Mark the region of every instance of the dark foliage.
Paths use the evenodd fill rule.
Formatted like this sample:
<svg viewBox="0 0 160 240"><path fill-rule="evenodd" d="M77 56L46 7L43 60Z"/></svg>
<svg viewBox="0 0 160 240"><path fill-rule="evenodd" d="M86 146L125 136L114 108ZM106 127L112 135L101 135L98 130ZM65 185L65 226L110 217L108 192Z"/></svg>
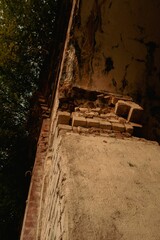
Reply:
<svg viewBox="0 0 160 240"><path fill-rule="evenodd" d="M35 91L38 85L39 74L44 60L48 54L54 38L55 21L58 3L58 0L1 0L0 3L0 85L0 102L1 106L0 111L0 239L4 240L13 239L19 239L27 190L29 183L29 177L25 176L25 172L31 168L31 159L29 159L28 148L29 142L28 133L26 127L26 120L29 108L29 102L32 95Z"/></svg>

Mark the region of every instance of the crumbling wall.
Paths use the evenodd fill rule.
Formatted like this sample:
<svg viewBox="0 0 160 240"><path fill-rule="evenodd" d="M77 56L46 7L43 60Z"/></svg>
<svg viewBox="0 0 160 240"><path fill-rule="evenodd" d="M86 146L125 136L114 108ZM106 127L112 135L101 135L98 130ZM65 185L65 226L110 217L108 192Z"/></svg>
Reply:
<svg viewBox="0 0 160 240"><path fill-rule="evenodd" d="M124 130L123 124L117 125L113 122L108 125L108 121L101 119L104 123L97 127L97 122L90 117L91 112L87 113L85 108L79 108L72 115L68 112L59 112L56 104L52 111L52 115L49 122L49 134L47 148L40 148L44 140L42 135L39 141L40 150L45 150L42 158L42 154L37 155L35 169L39 171L37 180L37 171L33 172L32 182L38 180L35 186L31 188L32 195L29 195L24 228L21 239L60 240L118 239L124 239L151 240L156 239L160 236L159 231L159 220L160 216L159 203L160 189L158 188L160 176L158 169L160 156L159 144L145 140L132 137L123 133L129 133L131 129ZM107 117L98 114L100 110L96 108L92 114L101 117ZM117 102L117 111L123 102L121 99L121 102ZM39 164L39 158L44 161ZM36 206L32 205L36 199ZM76 113L82 114L80 118ZM106 116L113 117L113 114Z"/></svg>
<svg viewBox="0 0 160 240"><path fill-rule="evenodd" d="M160 5L157 1L112 0L87 0L74 0L62 59L58 72L52 98L52 110L48 113L43 105L44 117L48 118L43 122L48 124L42 128L28 199L22 232L21 239L40 239L44 240L57 239L135 239L159 239L159 234L159 175L158 168L160 156L158 144L153 143L137 138L132 137L136 128L141 128L141 116L143 108L133 101L143 104L149 124L145 124L144 130L151 137L160 136L158 119L159 103L159 79L160 71L159 60L160 56L159 47L160 40L158 31L154 31L154 27L158 21Z"/></svg>
<svg viewBox="0 0 160 240"><path fill-rule="evenodd" d="M141 1L127 0L88 0L90 1L81 0L77 7L77 12L75 12L74 20L70 38L70 44L68 48L69 52L75 52L75 56L71 58L68 54L68 58L72 64L72 84L79 87L92 90L111 92L130 96L144 108L145 112L143 135L148 138L160 140L160 129L159 125L160 105L160 64L160 35L159 31L156 27L159 20L160 9L160 5L159 1L139 0ZM64 73L64 78L67 83L67 77ZM66 64L69 64L67 59ZM63 88L68 90L68 87Z"/></svg>

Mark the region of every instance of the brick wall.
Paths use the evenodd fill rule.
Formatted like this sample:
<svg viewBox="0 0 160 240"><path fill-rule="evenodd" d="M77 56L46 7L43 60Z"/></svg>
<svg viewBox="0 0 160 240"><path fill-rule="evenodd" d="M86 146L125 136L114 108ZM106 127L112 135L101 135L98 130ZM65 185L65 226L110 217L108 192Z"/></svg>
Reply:
<svg viewBox="0 0 160 240"><path fill-rule="evenodd" d="M47 155L45 159L45 173L43 179L43 192L41 200L41 209L39 222L38 233L38 239L44 240L48 240L55 239L53 240L67 239L67 224L65 224L67 219L66 216L66 207L65 184L65 167L63 167L63 162L58 150L61 139L57 137L57 130L54 134L54 139L48 150Z"/></svg>
<svg viewBox="0 0 160 240"><path fill-rule="evenodd" d="M57 109L59 104L58 95L58 91L56 91L54 98L52 110L50 114L50 118L43 120L41 131L37 148L37 152L30 187L26 208L22 230L21 235L21 240L46 240L55 239L53 240L67 239L66 221L65 208L65 201L66 201L64 192L65 174L62 170L61 162L61 158L58 154L58 149L59 143L57 121ZM75 9L77 0L72 1L72 9L70 17L69 24L66 36L64 51L62 58L61 65L57 79L59 86L59 79L61 78L65 57L67 47L70 37L70 33L72 22L73 16ZM49 117L46 114L42 117ZM63 166L63 170L65 169Z"/></svg>
<svg viewBox="0 0 160 240"><path fill-rule="evenodd" d="M61 138L59 135L59 129L57 125L57 115L55 111L51 119L44 119L43 122L41 132L38 143L36 157L28 196L23 226L21 236L21 240L53 240L67 239L67 225L68 227L67 220L66 210L67 206L66 195L65 182L66 178L65 173L66 168L62 158L59 153L59 146L61 142Z"/></svg>
<svg viewBox="0 0 160 240"><path fill-rule="evenodd" d="M24 219L23 228L22 226L21 240L34 240L38 238L36 238L37 232L36 233L39 220L40 204L41 200L42 188L43 184L44 164L44 160L46 153L48 142L48 138L49 126L50 122L49 119L44 119L42 125L41 132L38 143L37 147L37 151L35 161L34 167L32 172L32 176L30 186L27 202L26 200L26 209Z"/></svg>

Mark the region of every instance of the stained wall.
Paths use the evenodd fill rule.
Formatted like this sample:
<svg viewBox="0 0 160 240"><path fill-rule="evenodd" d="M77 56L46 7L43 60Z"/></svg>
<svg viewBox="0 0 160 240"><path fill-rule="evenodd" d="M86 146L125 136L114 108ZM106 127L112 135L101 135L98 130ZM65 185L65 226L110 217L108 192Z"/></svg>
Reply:
<svg viewBox="0 0 160 240"><path fill-rule="evenodd" d="M134 100L141 104L145 110L143 135L148 138L153 139L160 140L160 129L159 125L160 105L160 47L160 33L158 27L160 8L160 1L138 0L140 1L128 0L90 0L88 1L82 0L79 4L76 16L75 17L70 41L71 45L70 52L75 52L74 66L73 70L74 78L74 85L84 88L90 89L107 91L132 96Z"/></svg>

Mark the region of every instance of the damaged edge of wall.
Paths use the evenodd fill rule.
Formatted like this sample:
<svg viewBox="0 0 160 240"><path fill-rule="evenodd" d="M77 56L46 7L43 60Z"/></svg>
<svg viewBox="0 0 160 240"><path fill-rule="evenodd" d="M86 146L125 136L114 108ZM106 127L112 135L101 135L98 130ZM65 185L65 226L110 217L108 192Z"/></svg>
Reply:
<svg viewBox="0 0 160 240"><path fill-rule="evenodd" d="M31 181L28 196L28 198L26 202L27 203L25 213L23 223L20 240L21 239L22 240L31 239L29 240L35 239L37 226L38 224L38 218L40 206L40 197L42 189L42 185L44 165L44 160L46 153L48 141L48 135L49 131L50 119L44 119L42 125L41 132L37 146L37 150L36 155L34 166L33 168Z"/></svg>
<svg viewBox="0 0 160 240"><path fill-rule="evenodd" d="M29 190L26 208L21 233L20 239L23 240L28 240L26 239L32 240L39 239L40 235L39 234L41 225L40 221L41 211L41 205L40 201L42 200L44 187L44 182L45 178L44 173L44 161L46 157L47 152L48 144L51 140L51 134L56 128L55 119L56 121L56 115L59 103L58 98L59 94L57 89L52 110L51 117L50 119L44 119L42 124L40 137L38 142L37 149L36 157L33 170L33 173ZM73 0L71 13L67 32L66 37L62 60L61 64L60 71L58 78L58 83L57 88L58 90L59 86L59 83L62 76L62 75L66 53L70 37L71 27L72 29L72 23L75 12L76 6L77 8L79 4L79 0ZM43 140L45 144L44 143L45 149L41 150L42 144L43 146ZM43 127L44 129L47 123L48 129L43 131ZM33 200L33 198L35 200L35 204ZM35 191L38 189L38 192ZM37 175L35 174L38 173ZM35 178L38 177L37 179Z"/></svg>

